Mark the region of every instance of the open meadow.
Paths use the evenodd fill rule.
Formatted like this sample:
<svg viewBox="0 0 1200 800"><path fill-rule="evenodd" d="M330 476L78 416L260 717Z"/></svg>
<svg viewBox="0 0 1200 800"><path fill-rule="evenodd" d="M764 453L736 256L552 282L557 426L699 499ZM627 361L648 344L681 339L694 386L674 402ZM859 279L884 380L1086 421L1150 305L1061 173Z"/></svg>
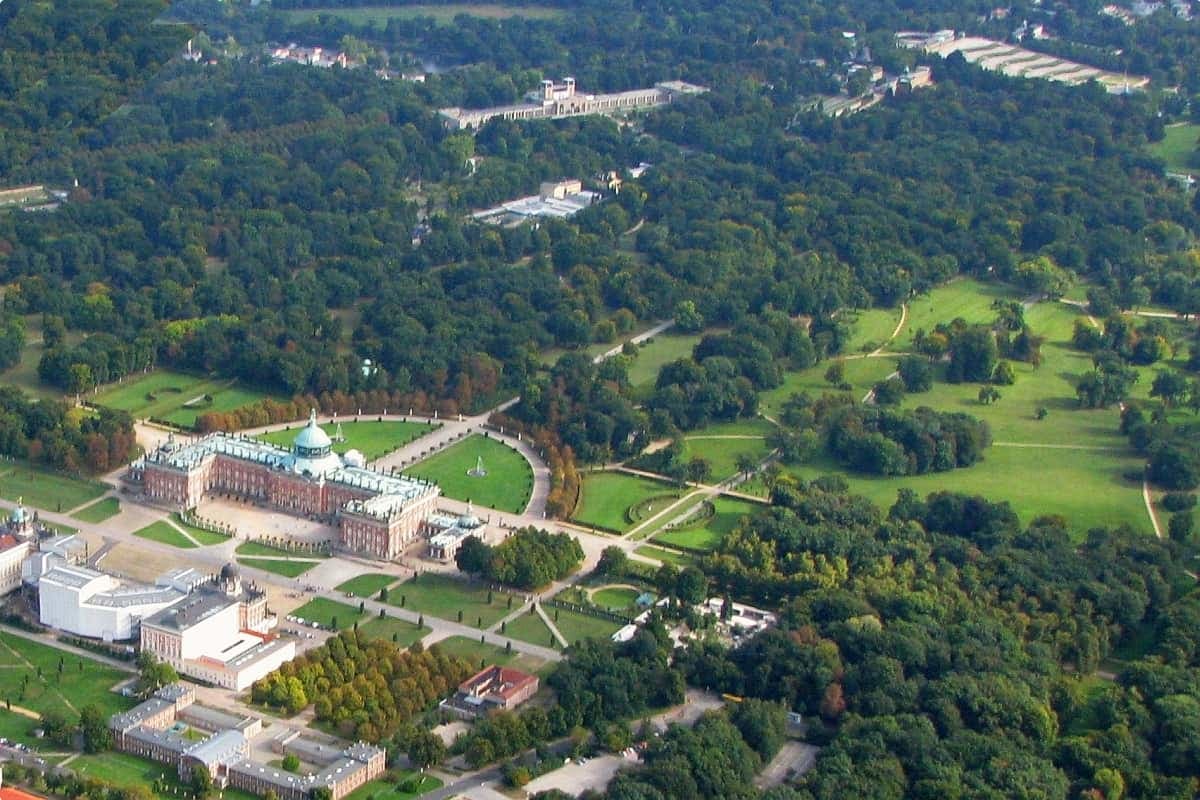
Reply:
<svg viewBox="0 0 1200 800"><path fill-rule="evenodd" d="M41 714L54 710L75 716L84 705L97 705L106 715L132 707L133 702L111 691L115 685L131 675L99 662L6 632L0 632L0 717L20 716L16 712L5 710L5 702ZM17 721L4 727L20 729L24 726Z"/></svg>
<svg viewBox="0 0 1200 800"><path fill-rule="evenodd" d="M472 582L436 573L423 573L389 590L388 602L392 605L443 619L457 621L462 612L461 623L475 627L486 628L496 623L523 601L519 595L489 589L487 584L482 582Z"/></svg>
<svg viewBox="0 0 1200 800"><path fill-rule="evenodd" d="M1179 123L1166 126L1163 140L1146 145L1146 149L1153 155L1163 160L1169 170L1186 173L1200 171L1200 124L1190 123Z"/></svg>
<svg viewBox="0 0 1200 800"><path fill-rule="evenodd" d="M52 512L65 512L88 503L108 491L110 487L98 481L82 478L74 478L60 473L48 471L20 462L0 462L0 497L11 502L21 501L30 506Z"/></svg>
<svg viewBox="0 0 1200 800"><path fill-rule="evenodd" d="M472 435L436 453L405 471L408 476L424 478L437 483L446 497L462 501L471 501L480 507L516 513L523 511L532 493L533 479L532 468L521 454L507 445L493 438L480 435ZM469 474L481 461L486 474L481 477Z"/></svg>
<svg viewBox="0 0 1200 800"><path fill-rule="evenodd" d="M268 395L226 379L208 378L167 370L160 369L104 387L91 399L96 405L128 411L136 418L154 417L182 427L193 427L198 415L207 412L226 412L261 400Z"/></svg>

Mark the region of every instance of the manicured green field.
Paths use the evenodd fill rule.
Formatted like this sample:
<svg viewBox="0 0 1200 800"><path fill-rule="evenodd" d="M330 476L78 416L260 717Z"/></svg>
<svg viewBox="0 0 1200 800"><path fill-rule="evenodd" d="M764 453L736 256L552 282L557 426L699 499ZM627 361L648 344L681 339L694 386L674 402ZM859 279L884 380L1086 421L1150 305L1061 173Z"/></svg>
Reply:
<svg viewBox="0 0 1200 800"><path fill-rule="evenodd" d="M871 351L887 344L901 317L901 309L872 308L856 312L847 312L846 319L851 325L852 333L844 348L847 354Z"/></svg>
<svg viewBox="0 0 1200 800"><path fill-rule="evenodd" d="M758 464L771 452L764 435L749 434L728 434L714 433L714 426L689 433L684 437L683 460L687 461L697 457L705 459L711 467L711 475L709 482L715 483L731 477L736 473L739 456L750 455ZM763 433L770 431L774 426L764 420L759 420ZM756 438L739 438L752 435Z"/></svg>
<svg viewBox="0 0 1200 800"><path fill-rule="evenodd" d="M76 519L91 523L100 523L120 513L120 504L118 499L109 497L83 508L70 516Z"/></svg>
<svg viewBox="0 0 1200 800"><path fill-rule="evenodd" d="M413 623L393 617L381 619L376 616L369 621L360 624L358 632L360 636L371 638L382 638L392 641L395 634L395 642L399 647L406 648L430 633L429 627L419 627Z"/></svg>
<svg viewBox="0 0 1200 800"><path fill-rule="evenodd" d="M621 624L564 609L546 607L546 612L556 627L569 644L574 644L581 640L589 638L607 638L621 628Z"/></svg>
<svg viewBox="0 0 1200 800"><path fill-rule="evenodd" d="M418 422L364 420L360 421L347 420L340 423L344 441L334 441L333 450L339 454L351 449L359 450L367 461L372 461L435 430L439 426ZM287 429L261 434L256 438L289 448L305 423L298 423ZM326 423L320 426L331 438L335 436L338 425Z"/></svg>
<svg viewBox="0 0 1200 800"><path fill-rule="evenodd" d="M294 551L277 547L259 541L245 541L236 548L235 553L240 556L255 556L288 557L312 560L320 560L328 557L320 552L308 552Z"/></svg>
<svg viewBox="0 0 1200 800"><path fill-rule="evenodd" d="M366 783L348 795L344 800L409 800L439 788L443 785L441 780L431 775L421 775L415 792L404 791L400 787L405 786L412 776L418 774L410 771L399 772L398 778L394 783L388 780L380 779Z"/></svg>
<svg viewBox="0 0 1200 800"><path fill-rule="evenodd" d="M626 516L626 512L632 506L654 497L678 497L680 492L668 483L638 476L612 472L587 473L583 478L580 503L572 519L581 525L593 525L622 533L633 525ZM663 499L663 507L669 501Z"/></svg>
<svg viewBox="0 0 1200 800"><path fill-rule="evenodd" d="M398 578L393 575L371 573L361 575L344 582L336 587L337 591L347 592L359 597L369 598L376 597L381 589L388 587L397 582Z"/></svg>
<svg viewBox="0 0 1200 800"><path fill-rule="evenodd" d="M184 522L179 513L172 513L172 519L175 524L187 531L189 535L203 546L209 546L221 544L227 541L230 537L223 534L207 530Z"/></svg>
<svg viewBox="0 0 1200 800"><path fill-rule="evenodd" d="M292 615L308 622L317 622L325 628L332 630L340 630L351 627L355 621L359 621L365 616L357 607L324 598L318 597L293 610Z"/></svg>
<svg viewBox="0 0 1200 800"><path fill-rule="evenodd" d="M158 521L134 532L134 535L143 538L184 549L196 548L197 544L193 542L165 521Z"/></svg>
<svg viewBox="0 0 1200 800"><path fill-rule="evenodd" d="M638 345L638 353L627 373L631 386L653 386L663 365L679 359L690 357L695 346L699 342L704 334L672 334L668 330Z"/></svg>
<svg viewBox="0 0 1200 800"><path fill-rule="evenodd" d="M653 541L672 546L694 551L708 551L717 546L723 538L735 528L743 517L753 515L765 506L748 501L725 497L717 497L712 502L715 514L705 522L672 530L662 531L654 536Z"/></svg>
<svg viewBox="0 0 1200 800"><path fill-rule="evenodd" d="M111 385L97 394L93 400L98 405L128 411L137 418L154 417L185 427L193 426L196 418L200 413L229 411L264 399L265 394L224 379L207 378L166 370L156 370L148 374Z"/></svg>
<svg viewBox="0 0 1200 800"><path fill-rule="evenodd" d="M22 501L27 505L51 512L64 512L83 505L105 493L110 487L97 481L73 478L62 474L42 470L25 464L8 462L0 466L0 497L12 502Z"/></svg>
<svg viewBox="0 0 1200 800"><path fill-rule="evenodd" d="M468 625L486 628L497 622L510 612L508 605L509 594L493 590L491 604L487 602L489 589L483 582L472 583L436 573L424 573L389 590L389 603L413 611L449 620L457 620L459 610L463 613L462 622ZM514 595L513 606L517 607L522 602L520 597Z"/></svg>
<svg viewBox="0 0 1200 800"><path fill-rule="evenodd" d="M342 7L312 8L283 11L293 21L311 20L326 15L357 24L364 24L382 27L391 19L404 20L427 17L431 18L439 25L450 25L459 14L492 19L505 19L513 17L522 17L530 19L553 19L564 13L558 9L540 6L510 6L488 3L453 3L444 5L416 5L346 8Z"/></svg>
<svg viewBox="0 0 1200 800"><path fill-rule="evenodd" d="M25 326L25 344L22 348L18 363L12 367L0 373L0 384L18 387L31 396L41 399L54 398L62 398L63 394L59 389L41 381L38 371L40 361L45 352L43 341L43 323L41 314L31 314L22 316ZM85 337L77 331L67 332L66 343L73 346L82 341Z"/></svg>
<svg viewBox="0 0 1200 800"><path fill-rule="evenodd" d="M637 548L634 552L644 557L651 558L680 567L689 566L696 564L696 558L690 554L651 545L645 545Z"/></svg>
<svg viewBox="0 0 1200 800"><path fill-rule="evenodd" d="M535 613L524 613L507 624L503 635L532 644L553 649L561 649L561 645L553 638L550 630L540 616Z"/></svg>
<svg viewBox="0 0 1200 800"><path fill-rule="evenodd" d="M598 607L614 611L623 611L632 607L640 592L631 589L617 587L619 588L605 588L594 593L591 598L591 602Z"/></svg>
<svg viewBox="0 0 1200 800"><path fill-rule="evenodd" d="M523 511L532 493L533 477L532 467L519 452L492 438L478 435L473 435L420 462L406 472L411 476L424 478L437 483L445 496L462 501L472 500L477 506L516 513ZM486 475L478 477L467 474L469 470L475 469L480 458Z"/></svg>
<svg viewBox="0 0 1200 800"><path fill-rule="evenodd" d="M1200 124L1189 123L1166 126L1164 140L1147 145L1147 150L1165 162L1168 169L1173 171L1188 172L1200 169L1200 156L1196 155L1200 147Z"/></svg>
<svg viewBox="0 0 1200 800"><path fill-rule="evenodd" d="M452 636L438 642L434 645L447 654L463 658L474 667L492 665L509 666L527 672L542 675L553 669L553 663L534 656L519 653L515 651L508 652L504 647L495 646L464 637Z"/></svg>
<svg viewBox="0 0 1200 800"><path fill-rule="evenodd" d="M33 734L34 729L40 727L40 721L12 711L5 710L4 704L0 700L0 737L6 738L10 741L22 743L42 749L45 740L39 740Z"/></svg>
<svg viewBox="0 0 1200 800"><path fill-rule="evenodd" d="M316 561L292 560L288 561L256 558L244 558L238 557L238 563L251 568L259 569L286 577L293 578L298 576L321 563Z"/></svg>
<svg viewBox="0 0 1200 800"><path fill-rule="evenodd" d="M75 715L82 706L95 704L107 715L132 707L133 702L110 691L113 686L131 675L96 661L5 632L0 633L0 689L0 710L5 700L41 714L54 709ZM21 688L25 676L29 679L23 694ZM62 676L57 672L60 659L63 664ZM42 677L38 678L37 669L41 669Z"/></svg>
<svg viewBox="0 0 1200 800"><path fill-rule="evenodd" d="M951 491L982 495L992 500L1008 500L1024 524L1042 514L1060 514L1066 517L1074 534L1081 538L1092 527L1128 524L1135 530L1149 534L1152 530L1141 496L1140 482L1127 481L1123 476L1127 472L1140 472L1144 461L1135 455L1081 450L993 446L986 451L985 461L967 468L948 472L893 478L852 475L826 459L796 470L802 477L811 478L832 472L847 478L853 492L865 495L885 510L894 504L899 488L911 488L921 496L938 491Z"/></svg>

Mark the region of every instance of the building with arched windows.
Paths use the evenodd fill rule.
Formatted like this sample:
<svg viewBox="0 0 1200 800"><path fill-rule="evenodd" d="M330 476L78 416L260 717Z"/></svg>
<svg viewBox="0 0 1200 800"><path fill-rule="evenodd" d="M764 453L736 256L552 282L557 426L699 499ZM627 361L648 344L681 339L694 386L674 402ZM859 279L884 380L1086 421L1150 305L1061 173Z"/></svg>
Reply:
<svg viewBox="0 0 1200 800"><path fill-rule="evenodd" d="M186 510L194 508L208 495L216 493L230 494L295 515L328 520L337 530L340 549L383 560L393 560L421 532L423 521L432 513L440 491L436 484L413 478L382 473L365 466L357 454L348 453L345 458L333 452L331 439L317 424L314 412L289 449L237 434L213 433L190 443L178 443L172 438L132 466L131 479L141 482L145 496L152 501Z"/></svg>

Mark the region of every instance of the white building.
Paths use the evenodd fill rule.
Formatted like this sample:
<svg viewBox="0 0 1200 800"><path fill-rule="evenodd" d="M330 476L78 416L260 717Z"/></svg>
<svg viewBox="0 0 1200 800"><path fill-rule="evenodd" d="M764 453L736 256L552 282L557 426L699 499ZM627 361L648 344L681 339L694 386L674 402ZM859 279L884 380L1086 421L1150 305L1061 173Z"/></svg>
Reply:
<svg viewBox="0 0 1200 800"><path fill-rule="evenodd" d="M180 674L237 691L241 691L295 657L295 640L278 638L271 632L277 619L267 614L265 594L253 587L243 588L237 569L232 564L224 566L219 577L197 588L180 601L142 620L140 637L142 650L169 664Z"/></svg>
<svg viewBox="0 0 1200 800"><path fill-rule="evenodd" d="M182 600L186 593L171 585L153 586L126 584L111 576L84 566L78 566L54 560L49 569L38 577L39 617L41 624L81 636L112 641L134 638L142 619Z"/></svg>

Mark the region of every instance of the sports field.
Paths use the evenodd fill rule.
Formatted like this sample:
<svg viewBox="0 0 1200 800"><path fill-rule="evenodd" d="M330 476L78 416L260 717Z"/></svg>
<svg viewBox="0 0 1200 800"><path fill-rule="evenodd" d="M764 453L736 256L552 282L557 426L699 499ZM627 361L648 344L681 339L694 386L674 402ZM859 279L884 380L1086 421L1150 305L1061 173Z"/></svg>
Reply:
<svg viewBox="0 0 1200 800"><path fill-rule="evenodd" d="M292 615L308 622L316 622L326 629L333 630L340 630L351 627L354 622L362 620L365 614L359 611L358 607L324 598L318 597L293 610Z"/></svg>
<svg viewBox="0 0 1200 800"><path fill-rule="evenodd" d="M59 473L47 471L19 462L6 462L0 465L0 497L12 502L22 501L27 505L51 512L65 512L94 500L109 490L107 485L93 480L73 478Z"/></svg>
<svg viewBox="0 0 1200 800"><path fill-rule="evenodd" d="M1146 148L1150 153L1162 159L1169 170L1181 172L1191 172L1200 170L1200 124L1190 123L1167 125L1163 141L1148 144Z"/></svg>
<svg viewBox="0 0 1200 800"><path fill-rule="evenodd" d="M710 502L713 512L711 517L703 517L692 523L683 525L678 528L660 532L653 537L653 541L685 550L703 552L711 550L718 545L725 535L733 531L743 517L754 514L763 509L763 505L740 499L725 497L716 497Z"/></svg>
<svg viewBox="0 0 1200 800"><path fill-rule="evenodd" d="M102 522L120 513L120 504L118 499L109 497L78 510L70 516L85 522L94 523Z"/></svg>
<svg viewBox="0 0 1200 800"><path fill-rule="evenodd" d="M191 427L199 414L212 411L229 411L261 400L268 395L225 379L207 378L166 370L155 371L114 384L100 391L93 401L98 405L128 411L136 418L152 417L185 427Z"/></svg>
<svg viewBox="0 0 1200 800"><path fill-rule="evenodd" d="M561 10L549 7L531 5L511 6L489 3L452 3L443 5L368 6L350 8L340 7L308 8L282 11L292 21L311 20L326 15L360 25L364 24L384 27L390 19L405 20L425 17L432 18L438 25L450 25L459 14L492 19L505 19L516 17L539 20L553 19L563 15Z"/></svg>
<svg viewBox="0 0 1200 800"><path fill-rule="evenodd" d="M493 438L480 435L472 435L420 462L406 471L408 475L427 479L437 483L445 496L457 500L474 502L477 506L515 513L523 511L532 493L533 473L529 464L519 452ZM471 475L467 472L475 469L481 459L485 475L481 477Z"/></svg>
<svg viewBox="0 0 1200 800"><path fill-rule="evenodd" d="M351 449L359 450L367 461L372 461L435 430L439 426L418 422L361 420L361 421L346 420L340 423L343 441L334 441L333 450L339 454ZM304 423L297 423L290 428L257 435L258 438L289 449ZM339 428L337 423L327 423L320 426L332 439Z"/></svg>
<svg viewBox="0 0 1200 800"><path fill-rule="evenodd" d="M435 573L424 573L390 589L388 603L412 611L449 620L457 621L460 610L463 624L484 628L489 627L511 612L508 604L509 594L499 591L490 591L483 582L470 582ZM513 608L517 608L522 601L520 595L513 595ZM493 601L488 603L489 592Z"/></svg>
<svg viewBox="0 0 1200 800"><path fill-rule="evenodd" d="M572 518L574 522L623 533L635 524L630 510L636 506L639 513L645 516L652 515L680 496L679 490L664 481L659 481L639 476L613 472L595 472L585 474L582 481L580 502Z"/></svg>

